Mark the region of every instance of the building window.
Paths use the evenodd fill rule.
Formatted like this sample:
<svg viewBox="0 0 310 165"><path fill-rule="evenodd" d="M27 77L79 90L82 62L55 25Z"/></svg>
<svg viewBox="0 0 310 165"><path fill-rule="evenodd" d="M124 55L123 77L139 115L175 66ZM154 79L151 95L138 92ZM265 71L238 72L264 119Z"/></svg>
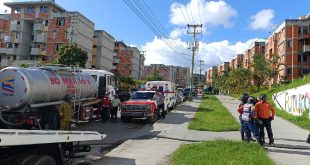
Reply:
<svg viewBox="0 0 310 165"><path fill-rule="evenodd" d="M58 53L58 51L62 46L62 44L55 44L55 51L57 51Z"/></svg>
<svg viewBox="0 0 310 165"><path fill-rule="evenodd" d="M17 21L17 25L20 25L20 21Z"/></svg>
<svg viewBox="0 0 310 165"><path fill-rule="evenodd" d="M287 69L286 70L287 75L291 75L291 68L289 68Z"/></svg>
<svg viewBox="0 0 310 165"><path fill-rule="evenodd" d="M15 14L19 14L21 12L21 8L20 7L16 7L14 11Z"/></svg>
<svg viewBox="0 0 310 165"><path fill-rule="evenodd" d="M32 6L28 6L26 12L29 13L34 13L35 12L35 8Z"/></svg>
<svg viewBox="0 0 310 165"><path fill-rule="evenodd" d="M47 26L48 26L48 22L49 24L48 20L44 20L44 25Z"/></svg>
<svg viewBox="0 0 310 165"><path fill-rule="evenodd" d="M40 13L46 13L47 11L47 6L40 6Z"/></svg>
<svg viewBox="0 0 310 165"><path fill-rule="evenodd" d="M298 55L298 62L301 62L301 55Z"/></svg>
<svg viewBox="0 0 310 165"><path fill-rule="evenodd" d="M307 59L308 55L303 55L303 62L307 62Z"/></svg>
<svg viewBox="0 0 310 165"><path fill-rule="evenodd" d="M57 18L57 26L64 26L65 24L65 18L63 17L61 18Z"/></svg>
<svg viewBox="0 0 310 165"><path fill-rule="evenodd" d="M308 34L308 27L306 26L300 26L298 30L298 34Z"/></svg>
<svg viewBox="0 0 310 165"><path fill-rule="evenodd" d="M286 42L288 48L289 47L290 49L291 45L291 41L290 40Z"/></svg>

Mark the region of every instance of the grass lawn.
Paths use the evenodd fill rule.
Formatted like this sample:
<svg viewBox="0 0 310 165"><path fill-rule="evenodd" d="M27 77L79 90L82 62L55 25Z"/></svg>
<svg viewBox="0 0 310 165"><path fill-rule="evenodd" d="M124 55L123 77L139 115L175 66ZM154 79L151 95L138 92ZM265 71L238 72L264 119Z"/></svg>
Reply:
<svg viewBox="0 0 310 165"><path fill-rule="evenodd" d="M197 112L196 113L194 117L190 122L188 127L189 129L207 131L214 131L218 132L225 131L235 131L240 130L240 124L232 115L221 103L215 96L211 95L205 95L202 99L202 101Z"/></svg>
<svg viewBox="0 0 310 165"><path fill-rule="evenodd" d="M206 164L215 165L272 165L276 164L267 156L267 151L256 143L247 143L235 141L221 140L216 140L212 141L207 141L200 143L191 144L183 145L177 150L173 154L171 160L171 165L208 165Z"/></svg>

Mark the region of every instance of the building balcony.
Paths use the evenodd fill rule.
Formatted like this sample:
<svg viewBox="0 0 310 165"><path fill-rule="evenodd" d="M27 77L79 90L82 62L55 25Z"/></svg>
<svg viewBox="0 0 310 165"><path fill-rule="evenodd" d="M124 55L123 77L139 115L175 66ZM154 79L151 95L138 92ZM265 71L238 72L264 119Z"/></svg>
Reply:
<svg viewBox="0 0 310 165"><path fill-rule="evenodd" d="M18 48L0 48L0 54L12 55L16 55L18 51Z"/></svg>
<svg viewBox="0 0 310 165"><path fill-rule="evenodd" d="M17 24L10 24L10 31L20 31L21 30L21 26Z"/></svg>
<svg viewBox="0 0 310 165"><path fill-rule="evenodd" d="M13 42L13 37L9 35L5 35L4 38L4 42L6 43Z"/></svg>
<svg viewBox="0 0 310 165"><path fill-rule="evenodd" d="M112 63L115 64L119 64L120 62L120 60L119 59L114 57Z"/></svg>
<svg viewBox="0 0 310 165"><path fill-rule="evenodd" d="M52 13L52 16L56 18L67 17L67 14L66 13L56 12L57 13Z"/></svg>
<svg viewBox="0 0 310 165"><path fill-rule="evenodd" d="M46 51L44 51L40 48L31 48L31 53L29 54L34 55L42 55L42 56L46 55Z"/></svg>
<svg viewBox="0 0 310 165"><path fill-rule="evenodd" d="M44 25L41 23L35 23L33 27L33 30L38 31L43 31L44 29Z"/></svg>
<svg viewBox="0 0 310 165"><path fill-rule="evenodd" d="M310 52L310 45L304 45L303 48L303 53Z"/></svg>
<svg viewBox="0 0 310 165"><path fill-rule="evenodd" d="M46 37L43 35L35 35L34 38L33 42L45 42L46 41Z"/></svg>

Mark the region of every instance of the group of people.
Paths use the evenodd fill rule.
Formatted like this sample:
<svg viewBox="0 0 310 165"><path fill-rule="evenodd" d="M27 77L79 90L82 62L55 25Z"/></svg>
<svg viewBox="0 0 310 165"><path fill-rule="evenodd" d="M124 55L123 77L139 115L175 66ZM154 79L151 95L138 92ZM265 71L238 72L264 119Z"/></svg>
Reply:
<svg viewBox="0 0 310 165"><path fill-rule="evenodd" d="M238 111L240 113L241 131L241 139L248 142L255 139L252 139L252 133L259 144L264 145L265 141L265 136L264 129L266 128L269 140L269 145L274 145L274 141L273 134L271 126L271 121L274 120L275 113L275 109L266 101L267 99L267 95L263 94L256 98L245 93L241 97L241 102L239 106Z"/></svg>
<svg viewBox="0 0 310 165"><path fill-rule="evenodd" d="M108 120L110 119L111 122L116 123L117 121L117 114L119 107L121 103L120 99L115 95L114 96L112 99L110 98L108 92L103 99L102 102L102 109L101 114L102 122L104 123Z"/></svg>

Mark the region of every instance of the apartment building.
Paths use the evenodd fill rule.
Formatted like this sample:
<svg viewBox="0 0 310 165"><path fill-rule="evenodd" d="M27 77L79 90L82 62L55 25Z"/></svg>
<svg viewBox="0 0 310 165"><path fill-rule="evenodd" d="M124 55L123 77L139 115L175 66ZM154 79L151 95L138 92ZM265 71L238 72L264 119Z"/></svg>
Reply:
<svg viewBox="0 0 310 165"><path fill-rule="evenodd" d="M164 80L173 82L179 84L177 85L185 86L189 84L190 76L190 72L189 68L185 67L175 66L171 65L167 66L163 64L152 64L144 67L144 77L148 76L148 75L152 74L156 71L158 71L160 74L164 79Z"/></svg>
<svg viewBox="0 0 310 165"><path fill-rule="evenodd" d="M243 54L243 67L247 69L251 69L253 72L253 68L251 67L251 63L252 64L254 59L254 55L260 55L264 56L265 52L265 42L257 42L257 41L253 43Z"/></svg>
<svg viewBox="0 0 310 165"><path fill-rule="evenodd" d="M92 68L100 69L104 69L105 70L110 71L116 68L116 65L119 64L119 60L117 57L116 53L114 52L115 38L105 31L103 30L95 30L94 34L93 43L92 63Z"/></svg>
<svg viewBox="0 0 310 165"><path fill-rule="evenodd" d="M298 19L286 19L276 30L268 39L266 42L266 48L265 57L270 60L277 56L278 60L277 64L282 64L278 66L279 74L273 78L270 83L278 83L283 80L291 80L302 77L304 75L310 73L310 14L307 16L303 16Z"/></svg>
<svg viewBox="0 0 310 165"><path fill-rule="evenodd" d="M231 70L235 70L243 66L243 54L238 54L237 57L233 58L229 63L229 66Z"/></svg>
<svg viewBox="0 0 310 165"><path fill-rule="evenodd" d="M180 86L185 87L189 85L190 83L190 71L189 67L187 67L175 66L176 72L176 76L175 83Z"/></svg>
<svg viewBox="0 0 310 165"><path fill-rule="evenodd" d="M218 67L217 66L213 66L207 70L205 76L206 74L206 83L212 85L212 81L213 77L217 75L218 71L217 72Z"/></svg>
<svg viewBox="0 0 310 165"><path fill-rule="evenodd" d="M229 70L229 62L224 62L224 63L218 66L217 70L217 74L220 76L222 76L223 75L225 71Z"/></svg>
<svg viewBox="0 0 310 165"><path fill-rule="evenodd" d="M144 64L144 59L145 61L143 54L141 53L140 52L138 48L134 47L127 46L124 42L120 41L116 41L115 44L114 51L116 54L117 59L119 59L119 63L116 65L116 69L112 70L112 71L121 75L122 76L126 77L130 77L136 80L140 79L141 75L138 75L144 72L140 70Z"/></svg>
<svg viewBox="0 0 310 165"><path fill-rule="evenodd" d="M14 64L28 63L30 61L40 61L50 63L57 60L57 51L64 45L70 43L76 43L81 48L87 52L88 56L88 60L86 64L87 69L91 67L94 29L94 23L78 12L69 12L54 2L52 1L32 1L30 2L15 2L5 3L3 4L11 8L11 13L7 15L2 15L0 23L0 27L2 27L0 48L1 66L6 66ZM7 25L7 21L9 21L9 26Z"/></svg>

